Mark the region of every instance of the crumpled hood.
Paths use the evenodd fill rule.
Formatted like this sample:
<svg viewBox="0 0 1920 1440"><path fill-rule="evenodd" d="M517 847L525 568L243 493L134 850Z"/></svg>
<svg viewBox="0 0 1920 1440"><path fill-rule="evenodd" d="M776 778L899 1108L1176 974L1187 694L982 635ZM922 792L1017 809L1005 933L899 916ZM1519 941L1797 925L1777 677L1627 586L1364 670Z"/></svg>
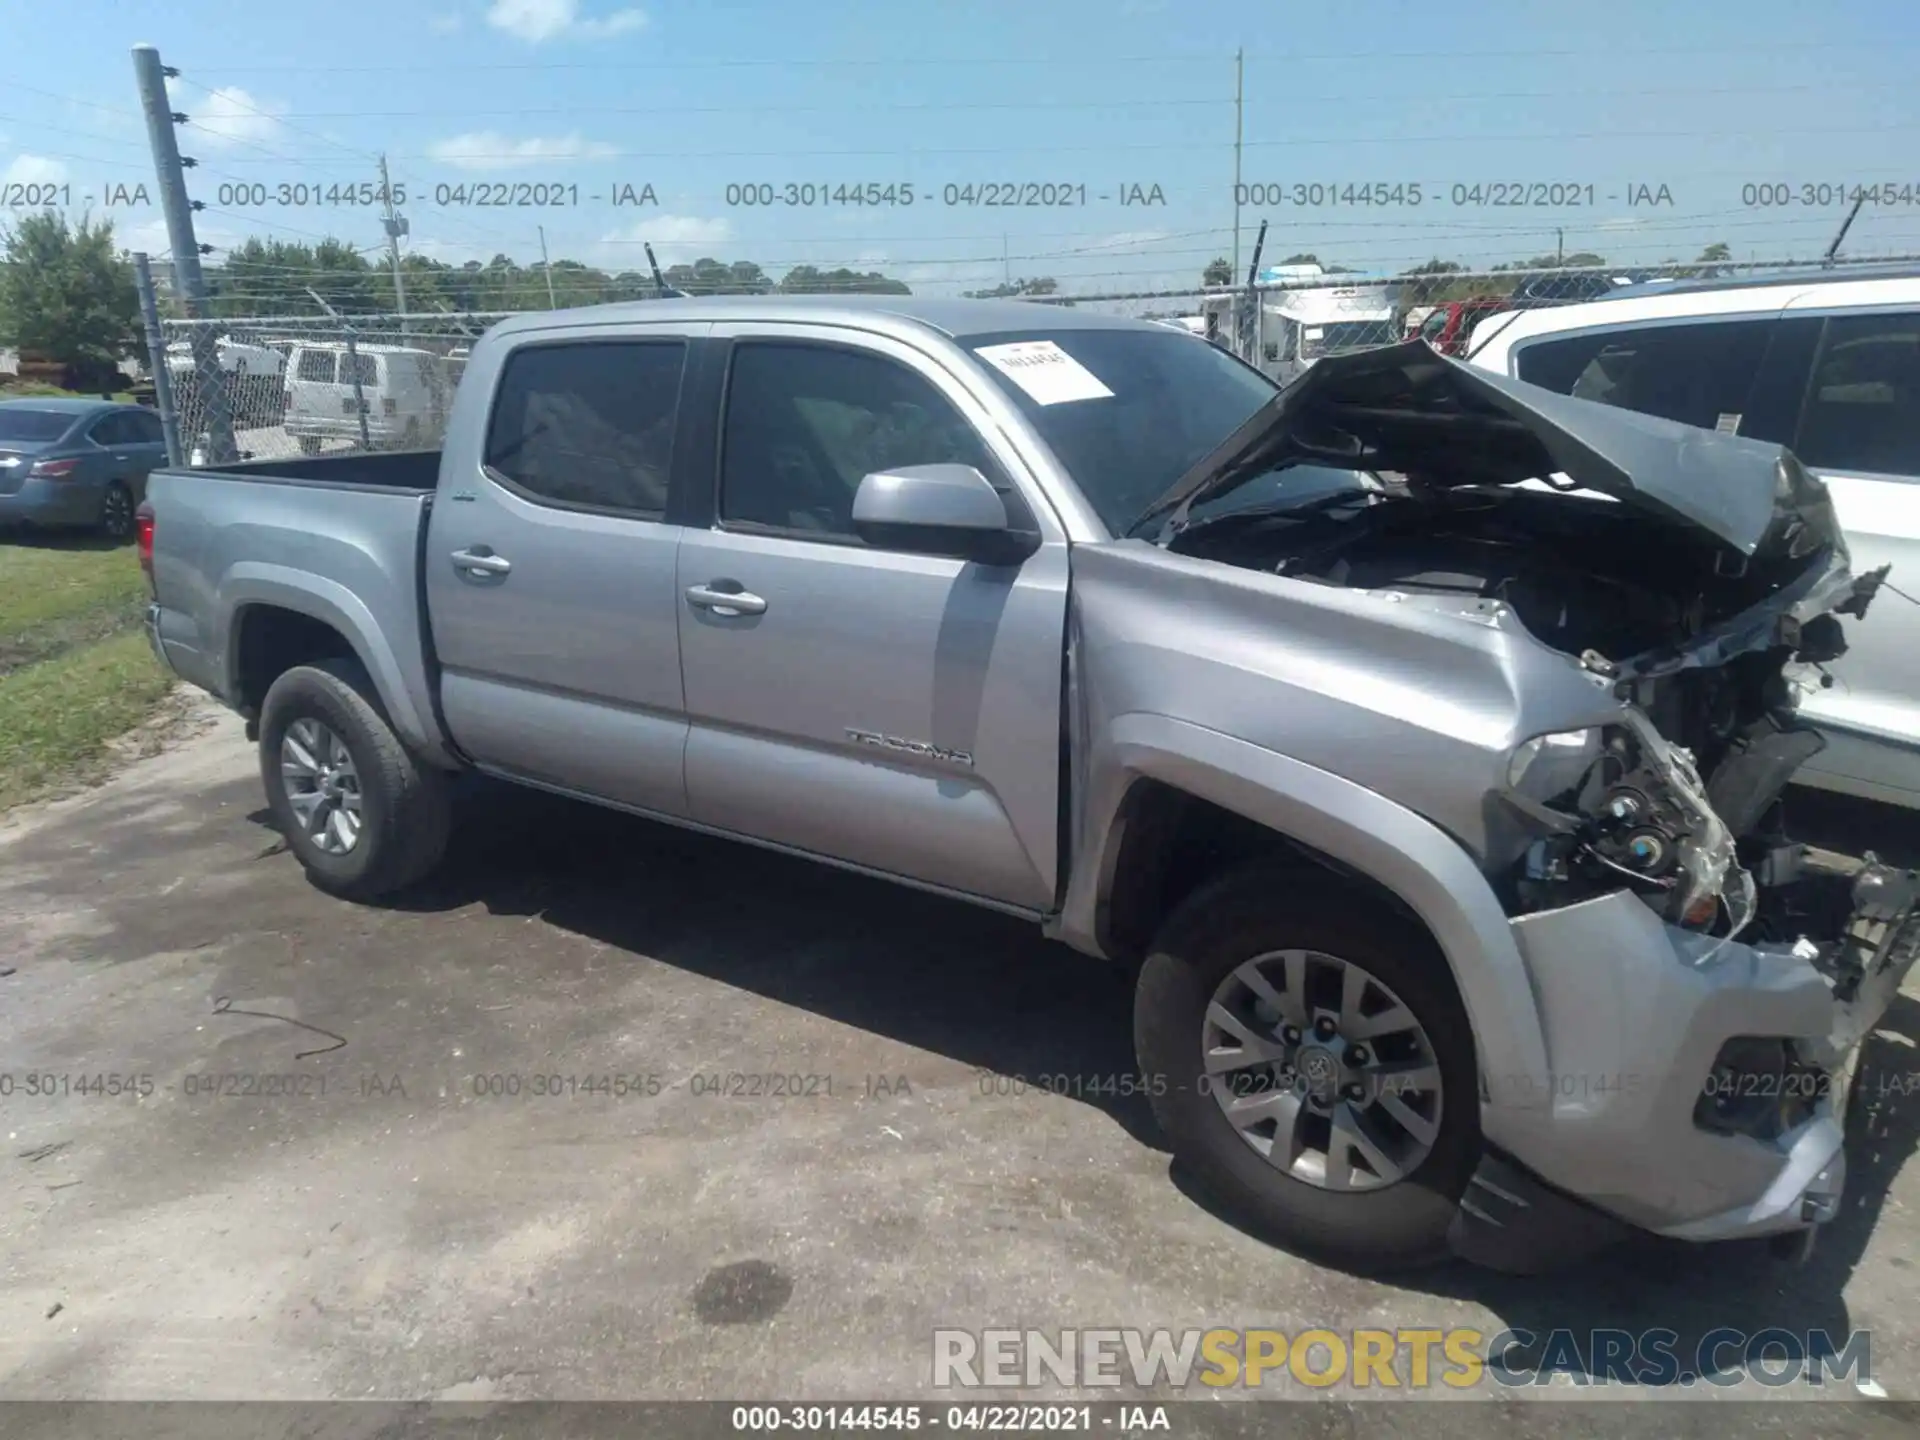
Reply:
<svg viewBox="0 0 1920 1440"><path fill-rule="evenodd" d="M1745 556L1776 552L1797 556L1843 543L1826 488L1781 446L1733 437L1564 395L1461 363L1417 340L1323 359L1280 393L1195 466L1145 513L1134 534L1162 515L1177 529L1187 510L1291 460L1402 474L1415 486L1507 485L1533 481L1594 491L1705 534Z"/></svg>

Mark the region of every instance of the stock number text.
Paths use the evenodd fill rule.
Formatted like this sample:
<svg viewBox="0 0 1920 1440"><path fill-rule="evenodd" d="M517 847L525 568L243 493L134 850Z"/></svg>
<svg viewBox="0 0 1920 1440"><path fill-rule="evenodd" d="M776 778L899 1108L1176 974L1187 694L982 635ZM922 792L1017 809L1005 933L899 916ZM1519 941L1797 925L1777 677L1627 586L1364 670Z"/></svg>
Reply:
<svg viewBox="0 0 1920 1440"><path fill-rule="evenodd" d="M804 208L859 206L888 207L907 207L915 204L915 187L910 183L835 184L807 182L777 184L765 182L727 184L723 201L728 207Z"/></svg>
<svg viewBox="0 0 1920 1440"><path fill-rule="evenodd" d="M223 208L257 208L270 206L319 208L324 207L384 205L390 200L395 206L407 203L407 191L404 183L384 186L368 181L355 183L322 184L315 182L223 182L216 188L216 204Z"/></svg>
<svg viewBox="0 0 1920 1440"><path fill-rule="evenodd" d="M1793 183L1775 182L1747 182L1741 189L1741 205L1752 208L1830 207L1863 202L1868 205L1911 206L1920 202L1920 182L1884 182L1869 184L1828 183L1824 182Z"/></svg>

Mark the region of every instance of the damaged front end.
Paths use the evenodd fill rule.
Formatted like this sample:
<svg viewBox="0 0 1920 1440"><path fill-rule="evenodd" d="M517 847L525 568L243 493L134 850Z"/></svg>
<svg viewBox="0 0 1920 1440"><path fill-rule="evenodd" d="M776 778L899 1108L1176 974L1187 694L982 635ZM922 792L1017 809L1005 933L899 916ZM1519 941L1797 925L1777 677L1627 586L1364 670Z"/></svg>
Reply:
<svg viewBox="0 0 1920 1440"><path fill-rule="evenodd" d="M1812 851L1789 835L1783 797L1794 775L1825 743L1797 714L1798 694L1846 650L1843 618L1862 620L1887 572L1855 576L1825 489L1789 452L1543 392L1407 345L1323 362L1197 467L1152 512L1161 545L1238 566L1454 613L1470 624L1517 628L1573 665L1600 693L1571 726L1521 736L1488 794L1506 821L1486 825L1481 864L1510 916L1546 1036L1552 1094L1532 1121L1498 1113L1506 1168L1463 1201L1464 1248L1495 1264L1514 1253L1522 1210L1538 1221L1554 1193L1635 1227L1698 1241L1757 1235L1807 1236L1836 1211L1844 1178L1843 1118L1861 1048L1920 955L1920 876L1878 862ZM1287 472L1348 466L1365 483L1289 505ZM1225 495L1258 479L1274 489L1272 504L1220 506ZM1540 1185L1527 1205L1514 1200L1525 1177Z"/></svg>

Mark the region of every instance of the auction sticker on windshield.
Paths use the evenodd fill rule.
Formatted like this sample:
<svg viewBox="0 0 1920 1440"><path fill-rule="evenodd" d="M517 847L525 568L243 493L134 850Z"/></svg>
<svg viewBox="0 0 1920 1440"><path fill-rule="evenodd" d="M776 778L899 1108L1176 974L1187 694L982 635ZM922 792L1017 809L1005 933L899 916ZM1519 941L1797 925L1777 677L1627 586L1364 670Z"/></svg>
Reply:
<svg viewBox="0 0 1920 1440"><path fill-rule="evenodd" d="M975 353L1006 374L1039 405L1050 405L1086 399L1111 397L1114 393L1081 364L1051 341L1027 341L983 347Z"/></svg>

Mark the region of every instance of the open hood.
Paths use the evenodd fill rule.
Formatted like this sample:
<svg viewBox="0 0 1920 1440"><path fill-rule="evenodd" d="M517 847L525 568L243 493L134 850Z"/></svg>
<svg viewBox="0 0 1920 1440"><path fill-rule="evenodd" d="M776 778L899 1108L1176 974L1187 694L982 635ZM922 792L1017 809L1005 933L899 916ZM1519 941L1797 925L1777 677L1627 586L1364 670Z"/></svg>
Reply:
<svg viewBox="0 0 1920 1440"><path fill-rule="evenodd" d="M1702 533L1744 556L1777 551L1798 556L1841 541L1826 489L1783 447L1725 435L1559 394L1461 363L1416 341L1325 358L1277 395L1170 488L1131 528L1136 536L1156 532L1162 542L1183 525L1189 509L1291 461L1399 474L1413 487L1513 485L1529 481L1596 492Z"/></svg>

